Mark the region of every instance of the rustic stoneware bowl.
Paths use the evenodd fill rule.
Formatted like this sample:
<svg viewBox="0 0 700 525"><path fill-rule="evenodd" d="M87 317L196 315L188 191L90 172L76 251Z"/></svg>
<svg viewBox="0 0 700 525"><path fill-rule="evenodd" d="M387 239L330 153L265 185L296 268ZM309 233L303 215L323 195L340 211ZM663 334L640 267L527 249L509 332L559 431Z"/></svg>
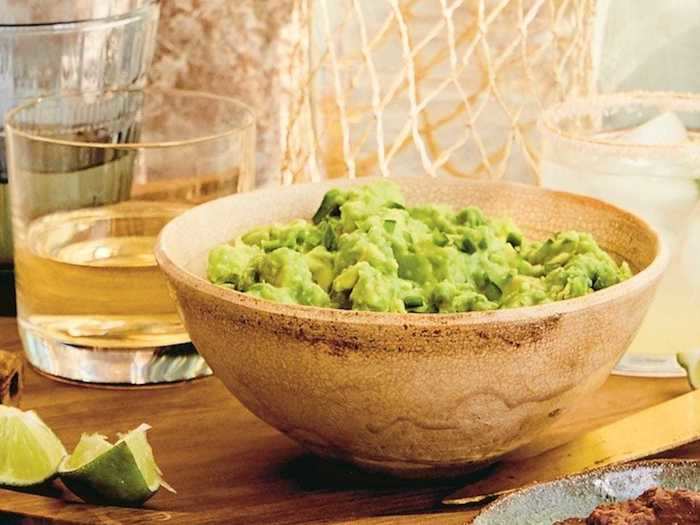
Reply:
<svg viewBox="0 0 700 525"><path fill-rule="evenodd" d="M536 307L463 314L379 314L276 304L210 284L205 277L207 251L255 226L312 216L328 188L354 183L350 181L286 187L230 196L195 208L173 220L162 231L156 249L157 260L174 290L183 318L195 345L230 391L252 412L313 452L404 477L431 477L459 474L486 464L528 442L570 409L574 403L599 387L628 346L647 309L668 257L657 234L642 220L622 210L590 198L521 185L447 178L397 177L409 203L440 202L459 207L476 204L493 216L510 216L532 237L542 237L562 229L589 230L606 250L630 263L636 275L625 283L576 299Z"/></svg>

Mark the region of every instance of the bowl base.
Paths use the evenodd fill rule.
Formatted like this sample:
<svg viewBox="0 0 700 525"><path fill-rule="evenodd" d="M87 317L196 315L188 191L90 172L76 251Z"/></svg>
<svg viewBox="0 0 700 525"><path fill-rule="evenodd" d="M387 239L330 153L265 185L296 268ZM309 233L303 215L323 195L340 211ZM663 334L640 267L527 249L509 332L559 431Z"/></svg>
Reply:
<svg viewBox="0 0 700 525"><path fill-rule="evenodd" d="M461 478L482 470L494 464L498 458L485 460L454 463L442 463L416 462L392 460L369 459L351 455L324 447L307 443L302 443L302 447L323 458L352 465L362 470L383 475L388 477L409 480L435 480L457 478Z"/></svg>

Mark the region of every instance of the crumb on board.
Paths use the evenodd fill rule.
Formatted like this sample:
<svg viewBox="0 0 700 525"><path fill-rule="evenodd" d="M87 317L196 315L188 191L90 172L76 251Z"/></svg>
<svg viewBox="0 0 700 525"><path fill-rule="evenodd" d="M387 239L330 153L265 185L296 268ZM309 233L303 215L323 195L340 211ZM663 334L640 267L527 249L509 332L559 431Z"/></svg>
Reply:
<svg viewBox="0 0 700 525"><path fill-rule="evenodd" d="M14 353L0 350L0 404L5 405L18 406L23 384L22 379L23 364L20 356Z"/></svg>

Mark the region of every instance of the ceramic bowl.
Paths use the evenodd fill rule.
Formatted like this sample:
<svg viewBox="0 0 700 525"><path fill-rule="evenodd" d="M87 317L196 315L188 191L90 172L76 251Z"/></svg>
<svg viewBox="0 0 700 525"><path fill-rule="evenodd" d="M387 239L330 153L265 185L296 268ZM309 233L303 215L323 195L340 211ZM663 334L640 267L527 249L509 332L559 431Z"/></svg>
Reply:
<svg viewBox="0 0 700 525"><path fill-rule="evenodd" d="M523 185L448 178L396 177L410 204L436 202L455 206L478 205L489 215L510 217L531 237L540 238L565 228L591 232L606 251L629 262L636 275L625 282L581 298L534 307L463 314L384 314L276 304L211 284L205 279L206 255L211 248L255 226L311 217L328 188L359 182L335 182L277 188L226 197L192 209L169 223L162 231L156 247L157 260L173 288L183 319L194 343L219 378L249 410L313 452L404 477L434 477L459 474L487 464L528 442L568 411L575 402L598 388L626 349L645 314L668 257L658 235L644 221L613 206L594 199Z"/></svg>
<svg viewBox="0 0 700 525"><path fill-rule="evenodd" d="M549 525L573 517L586 518L597 506L634 499L648 489L659 487L669 490L686 489L696 491L700 490L700 461L690 460L655 460L611 466L545 483L535 484L516 491L500 498L485 508L473 521L473 525Z"/></svg>

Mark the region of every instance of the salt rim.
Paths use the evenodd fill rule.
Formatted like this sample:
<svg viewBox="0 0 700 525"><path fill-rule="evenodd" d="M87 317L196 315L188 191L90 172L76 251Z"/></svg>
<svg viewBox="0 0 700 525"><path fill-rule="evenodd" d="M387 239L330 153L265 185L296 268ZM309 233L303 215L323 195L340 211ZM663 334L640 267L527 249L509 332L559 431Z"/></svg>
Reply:
<svg viewBox="0 0 700 525"><path fill-rule="evenodd" d="M607 109L628 105L644 108L658 107L660 111L680 111L700 113L700 95L689 93L632 91L614 94L575 98L556 104L543 112L538 121L538 129L542 135L542 140L550 141L554 147L575 147L580 151L604 151L605 155L639 155L642 151L647 159L679 160L675 157L681 153L696 161L700 159L700 142L694 141L677 144L634 144L624 143L618 140L605 139L593 135L585 136L563 130L560 124L561 120L578 116L595 116L595 112L602 112ZM689 136L698 135L690 131Z"/></svg>

